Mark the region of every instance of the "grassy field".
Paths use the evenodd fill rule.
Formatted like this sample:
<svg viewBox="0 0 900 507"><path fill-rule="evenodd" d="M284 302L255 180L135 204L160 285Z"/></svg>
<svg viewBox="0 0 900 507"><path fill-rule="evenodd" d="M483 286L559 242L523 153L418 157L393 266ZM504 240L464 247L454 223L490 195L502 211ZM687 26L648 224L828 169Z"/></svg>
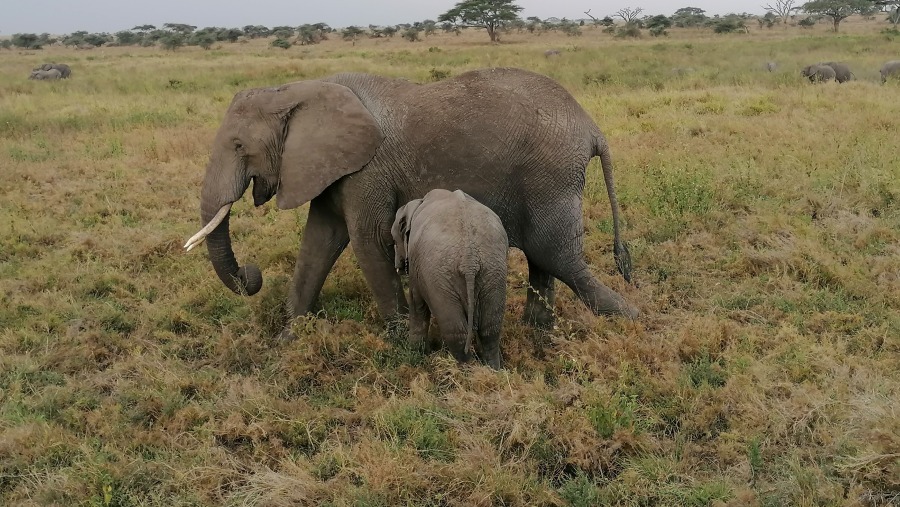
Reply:
<svg viewBox="0 0 900 507"><path fill-rule="evenodd" d="M289 505L379 506L410 505L759 505L766 506L897 505L900 491L900 86L880 86L877 71L885 60L900 58L900 38L880 34L884 22L847 21L841 34L778 28L733 36L678 29L664 39L618 40L592 29L579 38L509 34L501 45L488 45L485 33L435 36L422 42L332 40L313 47L269 48L266 41L166 52L155 48L48 49L37 53L0 50L0 505L90 506ZM422 357L395 346L384 330L351 251L344 254L325 285L320 316L300 322L302 339L286 345L274 341L306 211L276 212L273 202L256 209L248 197L235 205L231 222L237 258L261 265L267 285L253 298L235 297L217 281L203 248L185 255L180 245L199 228L199 187L214 133L235 91L346 71L368 71L422 82L484 66L519 66L547 74L569 88L609 137L637 282L630 287L614 272L608 204L597 159L589 167L584 211L588 230L586 254L599 277L643 309L640 321L595 318L562 286L557 302L558 328L542 334L520 324L527 278L521 253L512 252L503 347L505 371L458 365L445 353ZM859 79L846 84L812 85L799 77L800 67L821 60L845 60ZM30 68L46 61L70 63L73 78L58 82L27 81ZM543 58L548 47L562 50L560 58ZM763 69L769 59L780 65L772 74Z"/></svg>

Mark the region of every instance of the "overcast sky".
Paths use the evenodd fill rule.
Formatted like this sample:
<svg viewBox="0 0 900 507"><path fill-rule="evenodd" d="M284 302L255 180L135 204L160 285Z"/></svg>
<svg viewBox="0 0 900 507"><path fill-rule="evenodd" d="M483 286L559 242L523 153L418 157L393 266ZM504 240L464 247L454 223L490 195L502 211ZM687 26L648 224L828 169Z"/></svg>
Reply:
<svg viewBox="0 0 900 507"><path fill-rule="evenodd" d="M239 27L250 24L259 24L269 27L281 25L297 26L306 23L324 22L334 27L375 24L394 24L433 19L453 6L457 0L156 0L5 0L0 15L0 36L21 32L62 34L82 30L93 32L113 32L144 24L183 23L199 26ZM764 13L761 7L767 0L518 0L518 5L524 7L523 16L582 18L584 10L591 9L591 14L601 18L624 7L642 7L645 14L670 14L680 7L689 6L703 8L709 15L736 12Z"/></svg>

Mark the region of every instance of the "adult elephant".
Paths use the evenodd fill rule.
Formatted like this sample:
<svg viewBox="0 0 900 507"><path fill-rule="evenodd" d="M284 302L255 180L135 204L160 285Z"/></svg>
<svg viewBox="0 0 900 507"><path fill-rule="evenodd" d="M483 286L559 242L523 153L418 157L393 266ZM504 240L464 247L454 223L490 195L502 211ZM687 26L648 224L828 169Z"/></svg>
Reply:
<svg viewBox="0 0 900 507"><path fill-rule="evenodd" d="M883 84L886 83L889 78L900 78L900 60L893 60L885 63L880 70L881 80Z"/></svg>
<svg viewBox="0 0 900 507"><path fill-rule="evenodd" d="M839 62L826 62L818 64L831 67L835 73L835 80L839 83L843 83L855 79L855 75L852 72L847 64Z"/></svg>
<svg viewBox="0 0 900 507"><path fill-rule="evenodd" d="M70 67L66 64L46 63L32 70L48 70L55 69L59 71L62 79L66 79L70 76L71 72Z"/></svg>
<svg viewBox="0 0 900 507"><path fill-rule="evenodd" d="M591 158L599 155L612 210L615 260L620 271L630 281L630 257L621 237L609 147L601 131L569 93L553 80L532 72L507 67L471 71L441 82L423 85L361 73L343 73L320 79L242 91L234 96L216 136L201 190L201 216L205 227L184 245L188 250L206 238L210 260L221 281L234 292L253 295L262 287L261 273L255 265L238 266L229 240L229 209L253 182L254 205L260 206L275 196L279 209L290 209L311 202L288 298L289 314L296 317L312 310L329 271L350 241L381 317L388 321L407 308L402 286L394 267L391 228L397 208L435 188L462 189L500 216L512 245L522 250L527 258L530 284L525 311L525 319L540 326L553 323L554 278L564 281L595 314L636 316L638 311L592 275L583 255L584 228L581 208L586 166Z"/></svg>

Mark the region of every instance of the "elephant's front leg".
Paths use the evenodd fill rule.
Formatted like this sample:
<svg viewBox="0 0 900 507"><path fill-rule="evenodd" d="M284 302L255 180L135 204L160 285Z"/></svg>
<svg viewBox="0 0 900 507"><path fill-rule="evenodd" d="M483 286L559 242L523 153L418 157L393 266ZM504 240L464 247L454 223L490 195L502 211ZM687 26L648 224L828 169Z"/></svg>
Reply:
<svg viewBox="0 0 900 507"><path fill-rule="evenodd" d="M407 313L407 303L403 293L401 281L394 267L392 240L390 233L390 226L393 221L375 220L373 216L357 222L350 230L350 234L353 250L367 283L374 295L379 314L390 328L400 315ZM383 213L386 217L390 215Z"/></svg>
<svg viewBox="0 0 900 507"><path fill-rule="evenodd" d="M555 278L548 272L541 269L529 259L528 261L529 285L527 289L526 303L523 318L526 323L532 326L542 328L551 328L555 322Z"/></svg>
<svg viewBox="0 0 900 507"><path fill-rule="evenodd" d="M333 212L322 201L314 200L310 205L308 217L295 267L292 284L289 291L287 306L289 321L281 335L282 339L289 339L294 337L290 329L290 321L295 317L303 315L312 311L329 272L349 242L347 226L342 217Z"/></svg>

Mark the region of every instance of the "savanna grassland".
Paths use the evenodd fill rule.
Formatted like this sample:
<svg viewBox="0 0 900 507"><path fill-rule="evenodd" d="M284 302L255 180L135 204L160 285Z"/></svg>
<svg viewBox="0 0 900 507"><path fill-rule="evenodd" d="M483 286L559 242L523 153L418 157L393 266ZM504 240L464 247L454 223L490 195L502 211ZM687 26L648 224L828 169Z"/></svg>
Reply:
<svg viewBox="0 0 900 507"><path fill-rule="evenodd" d="M12 506L375 505L897 505L900 492L900 86L879 84L878 70L884 61L900 58L900 38L880 34L884 22L847 21L841 34L778 28L731 36L681 29L662 39L620 40L592 29L579 36L508 34L501 45L489 45L483 32L435 36L418 43L396 40L327 41L314 47L270 48L267 41L176 50L125 47L90 50L0 51L0 504ZM520 252L511 253L502 371L456 364L446 353L418 356L387 335L351 251L344 253L324 286L319 316L296 323L302 338L286 345L273 339L284 319L282 304L307 210L277 211L272 202L255 209L248 197L235 205L231 225L238 259L260 264L266 281L261 293L248 299L233 295L216 279L203 247L185 255L180 245L199 228L199 188L214 133L235 91L348 71L374 72L424 82L486 66L519 66L559 80L591 114L610 139L636 282L628 286L614 270L608 202L598 160L590 163L585 194L586 254L598 277L642 308L640 320L595 318L561 285L557 302L558 327L547 333L520 324L528 276ZM813 85L798 76L801 66L824 60L847 61L859 79L850 83ZM59 82L26 81L30 68L46 61L69 63L73 77ZM562 50L558 59L542 56L548 47ZM773 74L763 68L769 59L779 63Z"/></svg>

